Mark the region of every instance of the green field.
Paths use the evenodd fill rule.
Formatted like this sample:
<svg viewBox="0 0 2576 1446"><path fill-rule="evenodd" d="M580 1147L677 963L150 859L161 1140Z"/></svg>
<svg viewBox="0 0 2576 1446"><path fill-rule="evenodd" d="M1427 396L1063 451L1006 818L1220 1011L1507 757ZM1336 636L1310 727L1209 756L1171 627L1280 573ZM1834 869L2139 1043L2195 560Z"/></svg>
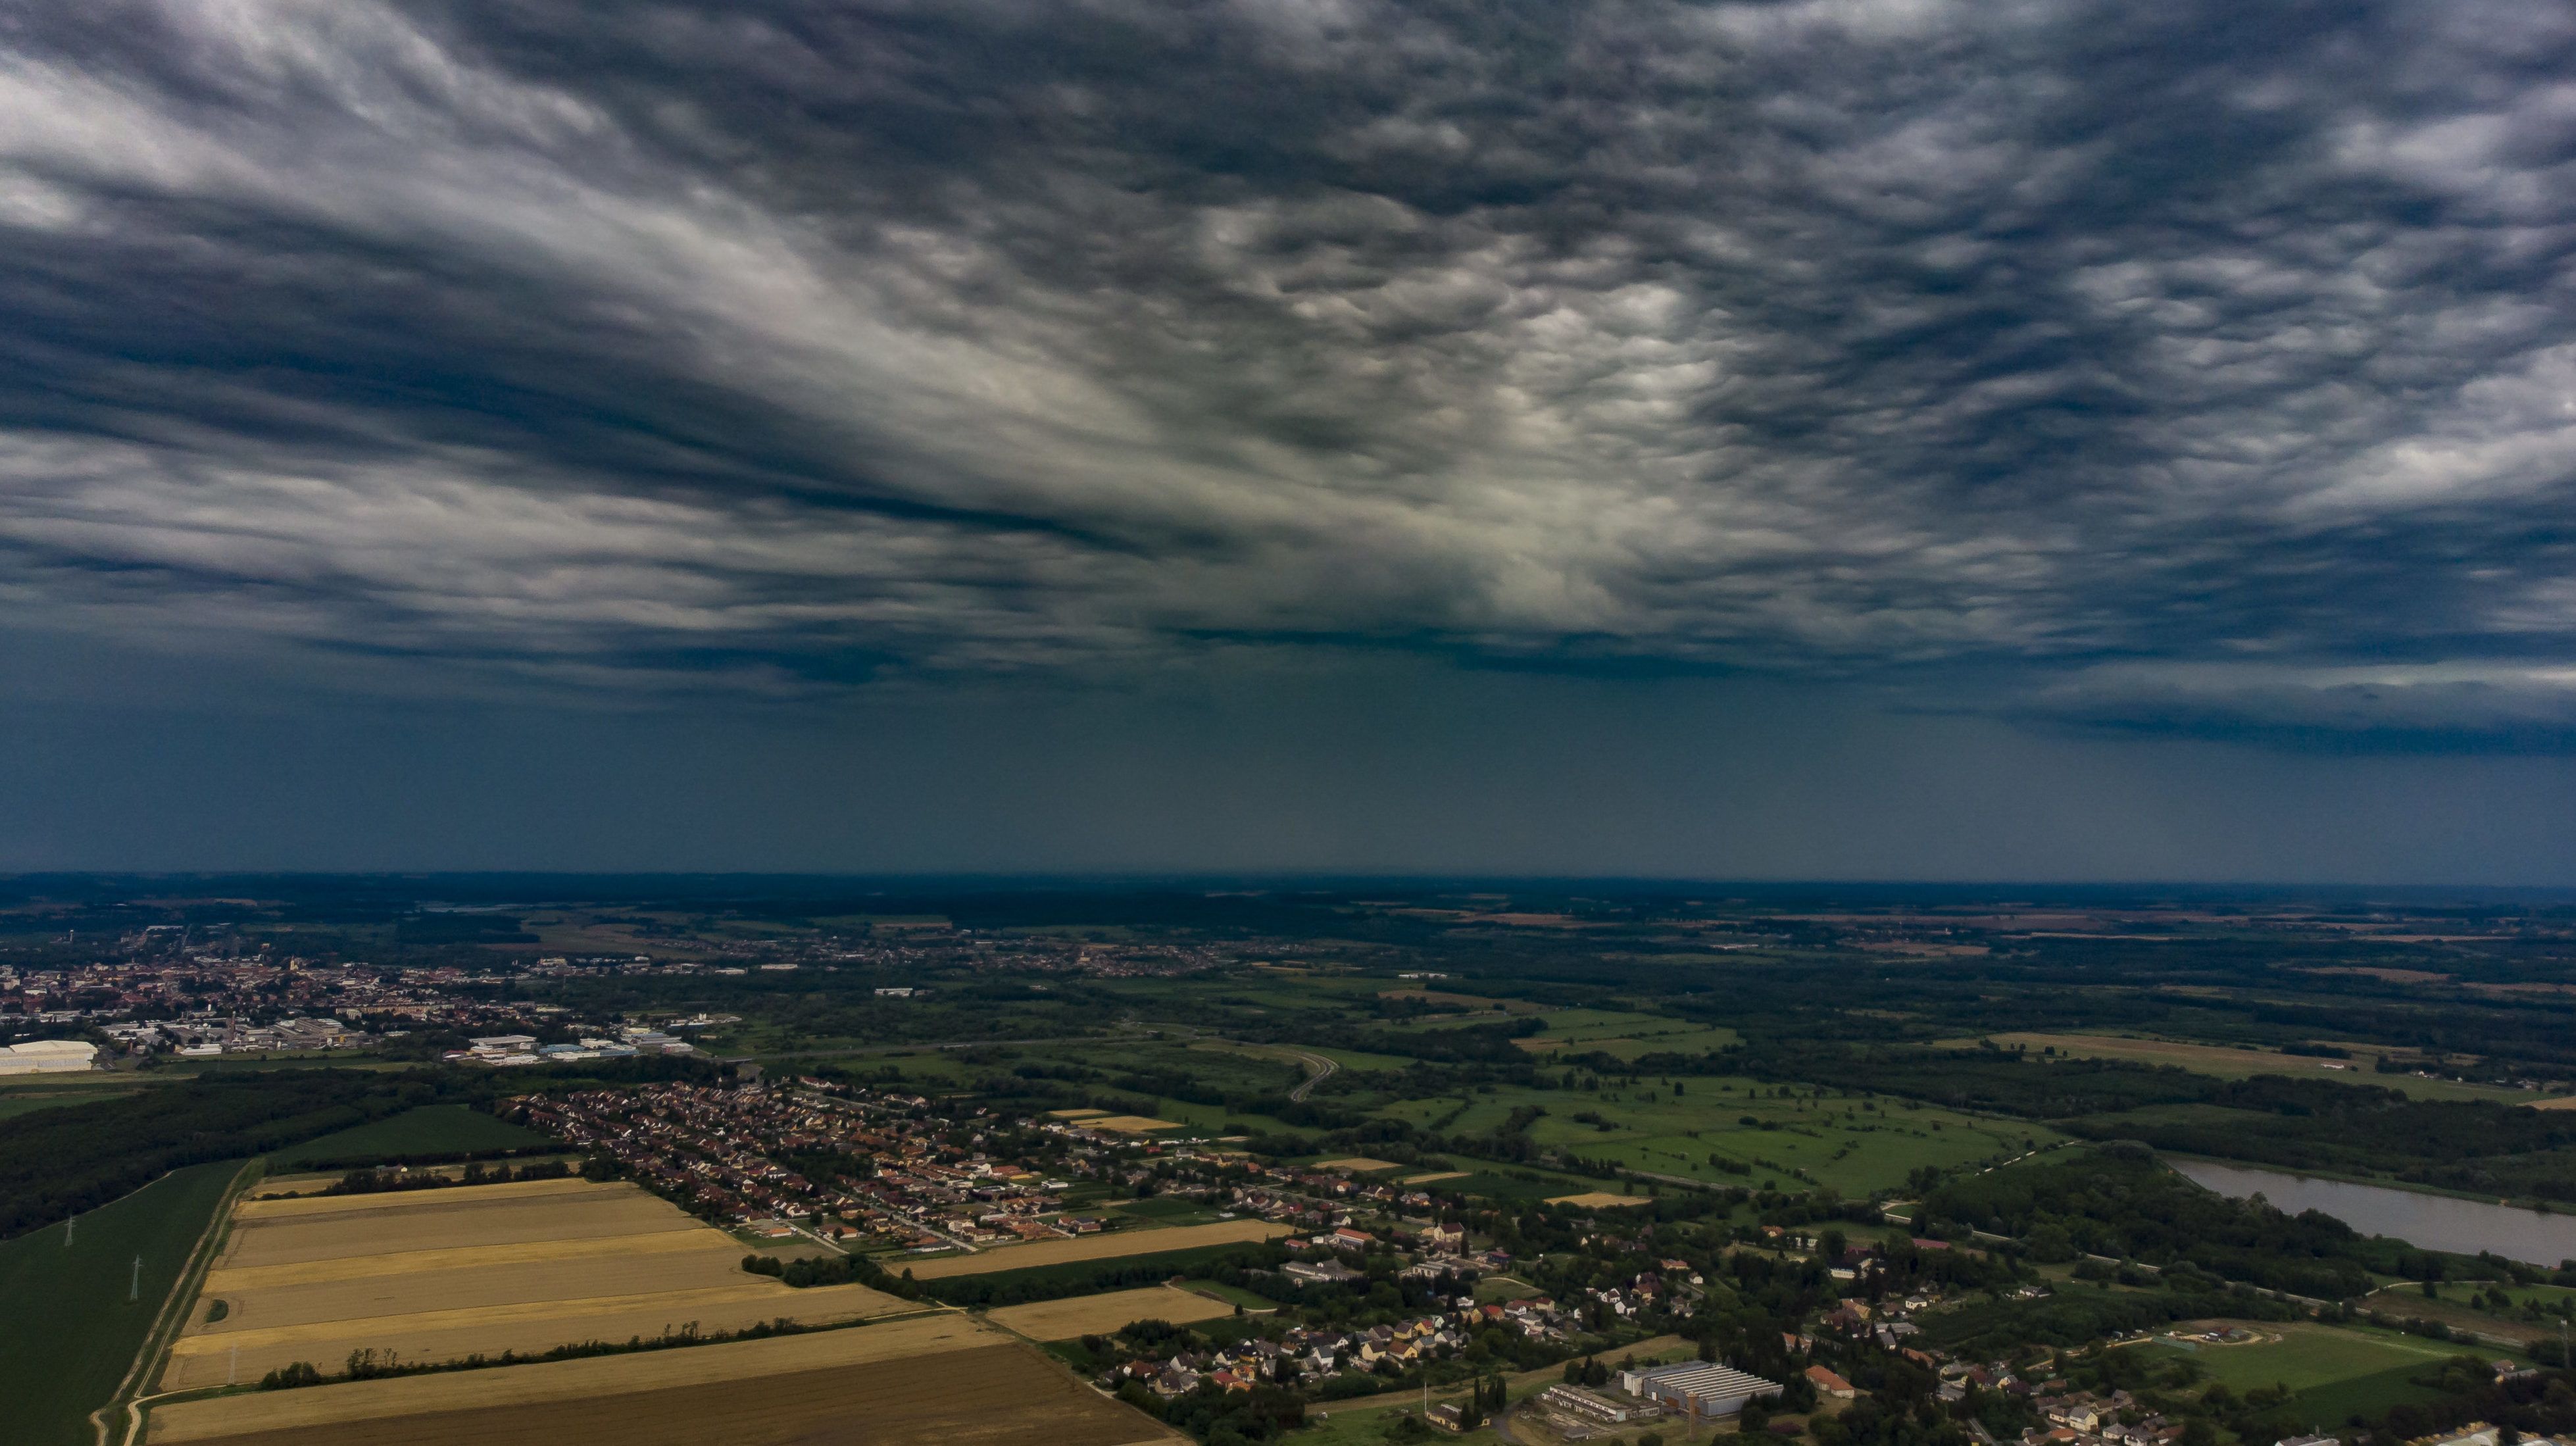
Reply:
<svg viewBox="0 0 2576 1446"><path fill-rule="evenodd" d="M120 1097L132 1090L55 1090L33 1091L0 1092L0 1121L51 1107L88 1103Z"/></svg>
<svg viewBox="0 0 2576 1446"><path fill-rule="evenodd" d="M1160 1225L1189 1225L1215 1222L1220 1217L1216 1207L1183 1197L1157 1196L1122 1203L1109 1207L1112 1213Z"/></svg>
<svg viewBox="0 0 2576 1446"><path fill-rule="evenodd" d="M2347 1423L2353 1415L2376 1418L2399 1404L2424 1404L2443 1398L2440 1390L2415 1384L2411 1378L2423 1372L2422 1365L2408 1365L2299 1391L2280 1407L2266 1414L2267 1419L2300 1431L2328 1432Z"/></svg>
<svg viewBox="0 0 2576 1446"><path fill-rule="evenodd" d="M1556 1196L1616 1188L1608 1183L1561 1176L1550 1176L1536 1180L1524 1179L1520 1175L1498 1170L1470 1171L1465 1179L1439 1181L1426 1189L1453 1190L1502 1202L1532 1202Z"/></svg>
<svg viewBox="0 0 2576 1446"><path fill-rule="evenodd" d="M1795 1189L1794 1170L1852 1197L1899 1187L1918 1166L1959 1166L2014 1155L2061 1138L2043 1126L1800 1087L1788 1093L1747 1079L1698 1077L1585 1090L1536 1090L1505 1087L1462 1098L1386 1099L1375 1112L1422 1127L1438 1125L1446 1133L1474 1136L1497 1128L1519 1107L1546 1111L1527 1130L1532 1141L1543 1148L1639 1171L1724 1185L1778 1182Z"/></svg>
<svg viewBox="0 0 2576 1446"><path fill-rule="evenodd" d="M2109 1035L2078 1035L2028 1032L1994 1034L1993 1042L2037 1055L2048 1049L2063 1057L2104 1059L2173 1067L2218 1078L2242 1079L2264 1074L2321 1079L2339 1083L2373 1085L2398 1091L2418 1100L2491 1100L2509 1104L2529 1103L2536 1095L2504 1087L2420 1078L2408 1073L2380 1074L2374 1068L2376 1055L2365 1049L2343 1059L2324 1059L2242 1047ZM1974 1044L1972 1039L1942 1041L1952 1047Z"/></svg>
<svg viewBox="0 0 2576 1446"><path fill-rule="evenodd" d="M9 1446L91 1446L95 1438L86 1415L107 1402L143 1345L151 1326L241 1163L222 1162L185 1168L77 1219L67 1248L63 1223L0 1244L0 1299L11 1307L0 1315L0 1401L7 1404ZM132 1299L136 1259L141 1259L139 1299Z"/></svg>
<svg viewBox="0 0 2576 1446"><path fill-rule="evenodd" d="M1181 1282L1181 1288L1219 1299L1252 1311L1277 1310L1276 1303L1250 1290L1203 1279L1189 1279Z"/></svg>
<svg viewBox="0 0 2576 1446"><path fill-rule="evenodd" d="M2249 1328L2281 1339L2246 1345L2201 1345L2196 1351L2160 1342L2140 1347L2163 1360L2188 1359L2200 1369L2204 1380L2242 1392L2281 1385L2293 1392L2291 1399L2265 1418L2301 1428L2329 1428L2342 1425L2352 1413L2375 1415L2400 1402L2431 1399L2440 1393L2412 1385L2408 1380L2471 1348L2362 1327L2342 1327L2300 1323L2261 1323Z"/></svg>
<svg viewBox="0 0 2576 1446"><path fill-rule="evenodd" d="M493 1151L546 1145L549 1137L477 1112L462 1103L425 1106L315 1139L274 1158L279 1168L308 1168L323 1162L356 1161L412 1156Z"/></svg>

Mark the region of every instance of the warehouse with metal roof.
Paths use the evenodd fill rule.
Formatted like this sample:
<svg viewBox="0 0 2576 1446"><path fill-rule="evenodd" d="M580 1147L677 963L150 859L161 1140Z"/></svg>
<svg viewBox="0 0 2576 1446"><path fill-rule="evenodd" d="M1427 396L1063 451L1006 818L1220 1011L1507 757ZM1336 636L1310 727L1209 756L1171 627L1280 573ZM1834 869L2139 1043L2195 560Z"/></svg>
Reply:
<svg viewBox="0 0 2576 1446"><path fill-rule="evenodd" d="M1700 1420L1736 1415L1753 1396L1779 1393L1781 1385L1719 1363L1691 1362L1669 1366L1623 1371L1619 1378L1622 1389L1634 1396L1660 1404L1668 1410Z"/></svg>

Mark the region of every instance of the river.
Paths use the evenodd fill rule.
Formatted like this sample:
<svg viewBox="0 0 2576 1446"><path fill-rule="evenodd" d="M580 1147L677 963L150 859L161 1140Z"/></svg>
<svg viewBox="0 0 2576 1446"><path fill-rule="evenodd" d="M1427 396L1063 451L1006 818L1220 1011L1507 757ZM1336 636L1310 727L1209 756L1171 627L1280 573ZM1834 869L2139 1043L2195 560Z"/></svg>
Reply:
<svg viewBox="0 0 2576 1446"><path fill-rule="evenodd" d="M2291 1174L2273 1170L2200 1160L2168 1159L2179 1172L2207 1188L2238 1199L2260 1192L2272 1206L2293 1214L2312 1209L2337 1218L2362 1233L2394 1237L2423 1248L2468 1254L2489 1251L2503 1257L2552 1268L2576 1257L2576 1215L2551 1214L2493 1203Z"/></svg>

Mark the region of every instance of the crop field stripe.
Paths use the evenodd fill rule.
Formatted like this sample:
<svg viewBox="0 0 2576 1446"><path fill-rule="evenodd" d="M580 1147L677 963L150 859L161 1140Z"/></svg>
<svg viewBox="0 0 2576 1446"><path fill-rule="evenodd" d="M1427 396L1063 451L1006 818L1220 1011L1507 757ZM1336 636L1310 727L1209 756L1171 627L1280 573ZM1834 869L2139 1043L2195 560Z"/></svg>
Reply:
<svg viewBox="0 0 2576 1446"><path fill-rule="evenodd" d="M1024 1345L1013 1342L942 1354L919 1361L881 1362L707 1385L658 1385L611 1398L555 1400L503 1408L479 1407L302 1429L275 1429L220 1438L228 1446L442 1446L486 1440L615 1441L628 1446L697 1446L713 1438L732 1446L807 1446L821 1439L860 1440L901 1446L1131 1446L1183 1440L1141 1414L1068 1379ZM864 1412L864 1438L850 1435L854 1406Z"/></svg>
<svg viewBox="0 0 2576 1446"><path fill-rule="evenodd" d="M448 1203L462 1204L555 1197L608 1197L624 1193L619 1185L573 1179L506 1182L471 1186L434 1187L429 1189L244 1201L235 1211L238 1218L266 1219L340 1214L394 1208L419 1207Z"/></svg>
<svg viewBox="0 0 2576 1446"><path fill-rule="evenodd" d="M453 1202L408 1213L326 1216L295 1220L255 1219L240 1222L223 1263L228 1268L308 1263L376 1255L390 1242L417 1249L527 1244L659 1234L688 1226L691 1219L676 1208L638 1190L621 1197L590 1197L558 1201Z"/></svg>
<svg viewBox="0 0 2576 1446"><path fill-rule="evenodd" d="M696 1251L635 1257L607 1256L516 1264L485 1265L463 1270L377 1277L209 1294L229 1304L223 1322L209 1325L200 1312L198 1332L245 1330L375 1317L471 1304L500 1307L543 1301L574 1301L764 1283L772 1291L786 1288L782 1282L746 1274L731 1253Z"/></svg>
<svg viewBox="0 0 2576 1446"><path fill-rule="evenodd" d="M989 1274L1058 1264L1180 1252L1205 1246L1266 1241L1295 1233L1287 1227L1262 1221L1233 1221L1207 1225L1175 1227L1006 1247L971 1255L920 1261L908 1267L916 1280L932 1280L964 1275ZM889 1268L898 1274L907 1267L892 1264Z"/></svg>
<svg viewBox="0 0 2576 1446"><path fill-rule="evenodd" d="M617 1236L561 1239L489 1246L464 1246L261 1266L223 1267L210 1272L204 1288L209 1292L322 1283L415 1273L440 1272L490 1265L538 1263L589 1258L704 1251L732 1257L742 1253L739 1243L718 1232L694 1226L686 1229Z"/></svg>
<svg viewBox="0 0 2576 1446"><path fill-rule="evenodd" d="M434 1412L475 1405L516 1406L551 1400L593 1397L669 1385L706 1384L974 1348L999 1338L960 1313L942 1312L847 1330L625 1355L326 1385L286 1391L198 1399L157 1408L150 1440L156 1443L235 1435L249 1431Z"/></svg>
<svg viewBox="0 0 2576 1446"><path fill-rule="evenodd" d="M768 1301L784 1307L807 1301L824 1304L841 1299L824 1294L833 1287L801 1291L764 1281L729 1286L499 1305L482 1304L435 1310L360 1316L279 1327L227 1330L228 1321L182 1341L175 1349L178 1354L202 1355L274 1345L342 1339L362 1344L364 1335L437 1330L453 1326L498 1325L620 1313L642 1308L667 1309L678 1320L701 1308L752 1301ZM894 1301L893 1297L870 1291L876 1301ZM850 1301L873 1304L864 1297L847 1297ZM781 1309L780 1315L810 1314Z"/></svg>

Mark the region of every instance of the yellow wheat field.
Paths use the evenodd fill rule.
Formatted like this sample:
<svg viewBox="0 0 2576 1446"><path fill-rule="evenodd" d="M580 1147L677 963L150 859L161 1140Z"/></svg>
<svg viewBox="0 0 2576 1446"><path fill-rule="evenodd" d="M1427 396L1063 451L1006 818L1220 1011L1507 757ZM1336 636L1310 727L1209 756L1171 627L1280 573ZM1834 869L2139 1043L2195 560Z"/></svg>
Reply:
<svg viewBox="0 0 2576 1446"><path fill-rule="evenodd" d="M676 1333L721 1334L780 1318L825 1325L916 1309L907 1303L855 1284L800 1290L740 1271L740 1244L629 1185L544 1182L362 1196L245 1203L159 1378L164 1390L249 1382L298 1360L338 1374L353 1352L424 1363ZM227 1307L221 1322L206 1319L216 1299Z"/></svg>
<svg viewBox="0 0 2576 1446"><path fill-rule="evenodd" d="M350 1198L247 1202L236 1212L233 1240L220 1264L229 1267L263 1266L362 1256L380 1252L528 1243L664 1232L695 1224L676 1208L629 1185L588 1185L577 1191L479 1198L480 1189L512 1187L457 1187ZM340 1211L308 1208L345 1203Z"/></svg>
<svg viewBox="0 0 2576 1446"><path fill-rule="evenodd" d="M1557 1197L1550 1197L1546 1203L1597 1209L1642 1206L1653 1202L1648 1198L1605 1192L1588 1192Z"/></svg>

